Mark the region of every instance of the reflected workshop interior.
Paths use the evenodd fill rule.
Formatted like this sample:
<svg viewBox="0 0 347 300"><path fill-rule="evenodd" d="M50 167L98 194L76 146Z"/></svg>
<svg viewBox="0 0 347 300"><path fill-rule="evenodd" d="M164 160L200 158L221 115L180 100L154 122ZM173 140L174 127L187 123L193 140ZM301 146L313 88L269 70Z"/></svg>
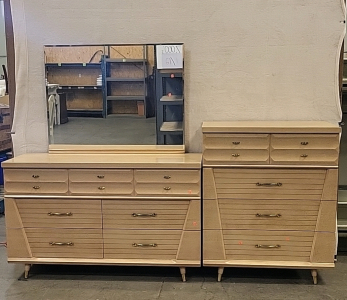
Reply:
<svg viewBox="0 0 347 300"><path fill-rule="evenodd" d="M184 136L183 132L184 104L183 44L162 44L160 45L64 45L45 46L45 67L48 105L49 133L51 144L111 145L182 145Z"/></svg>

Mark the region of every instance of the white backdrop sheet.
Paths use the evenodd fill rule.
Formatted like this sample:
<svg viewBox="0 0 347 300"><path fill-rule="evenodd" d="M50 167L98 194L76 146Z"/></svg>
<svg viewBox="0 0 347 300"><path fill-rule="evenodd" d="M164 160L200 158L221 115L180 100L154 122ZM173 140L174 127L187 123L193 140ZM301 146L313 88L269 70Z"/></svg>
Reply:
<svg viewBox="0 0 347 300"><path fill-rule="evenodd" d="M184 43L185 53L185 144L189 152L200 152L202 143L201 122L216 120L323 120L335 123L341 121L341 112L338 85L338 75L339 55L345 31L345 8L343 0L222 0L218 1L184 0L117 0L101 0L97 1L83 0L11 0L13 18L16 56L16 101L13 130L14 155L30 152L48 152L47 113L46 108L43 46L49 44Z"/></svg>

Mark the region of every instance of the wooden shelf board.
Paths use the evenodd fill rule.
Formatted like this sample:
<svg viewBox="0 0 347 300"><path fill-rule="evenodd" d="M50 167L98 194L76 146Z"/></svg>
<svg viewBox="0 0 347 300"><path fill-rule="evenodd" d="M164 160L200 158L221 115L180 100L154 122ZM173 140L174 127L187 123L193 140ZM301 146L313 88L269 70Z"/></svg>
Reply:
<svg viewBox="0 0 347 300"><path fill-rule="evenodd" d="M163 122L162 126L160 127L160 131L163 132L183 132L183 123L181 122L176 122L172 121L174 122Z"/></svg>
<svg viewBox="0 0 347 300"><path fill-rule="evenodd" d="M148 60L140 59L129 59L125 58L121 59L107 58L106 57L105 62L110 63L143 63L147 61Z"/></svg>
<svg viewBox="0 0 347 300"><path fill-rule="evenodd" d="M160 98L160 101L163 102L183 102L183 95L173 95L171 96L164 96Z"/></svg>
<svg viewBox="0 0 347 300"><path fill-rule="evenodd" d="M45 66L48 67L81 67L100 67L101 65L101 63L46 63Z"/></svg>

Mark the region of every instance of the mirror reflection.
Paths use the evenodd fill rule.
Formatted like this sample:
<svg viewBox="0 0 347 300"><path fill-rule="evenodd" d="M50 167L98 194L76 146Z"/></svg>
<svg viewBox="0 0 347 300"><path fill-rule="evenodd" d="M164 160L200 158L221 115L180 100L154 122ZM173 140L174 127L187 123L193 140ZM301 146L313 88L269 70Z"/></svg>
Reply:
<svg viewBox="0 0 347 300"><path fill-rule="evenodd" d="M183 77L183 44L147 45L48 45L44 47L46 77L49 136L51 144L110 145L183 145L183 118L184 114Z"/></svg>

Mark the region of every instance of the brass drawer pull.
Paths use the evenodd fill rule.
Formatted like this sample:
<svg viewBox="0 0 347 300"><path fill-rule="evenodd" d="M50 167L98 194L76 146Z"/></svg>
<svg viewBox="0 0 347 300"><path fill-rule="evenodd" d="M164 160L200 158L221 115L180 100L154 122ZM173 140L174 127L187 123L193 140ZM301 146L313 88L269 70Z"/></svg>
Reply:
<svg viewBox="0 0 347 300"><path fill-rule="evenodd" d="M240 143L240 142L235 141L233 142L232 143L232 144L237 145L241 144Z"/></svg>
<svg viewBox="0 0 347 300"><path fill-rule="evenodd" d="M310 143L308 142L301 142L301 145L308 145Z"/></svg>
<svg viewBox="0 0 347 300"><path fill-rule="evenodd" d="M135 217L155 217L158 215L155 213L145 214L137 213L133 213L132 216Z"/></svg>
<svg viewBox="0 0 347 300"><path fill-rule="evenodd" d="M168 190L167 191L172 189L170 188L172 187L164 187L164 190Z"/></svg>
<svg viewBox="0 0 347 300"><path fill-rule="evenodd" d="M105 190L106 187L104 186L99 186L98 189L101 190Z"/></svg>
<svg viewBox="0 0 347 300"><path fill-rule="evenodd" d="M307 154L303 154L302 153L301 157L305 158L309 156Z"/></svg>
<svg viewBox="0 0 347 300"><path fill-rule="evenodd" d="M33 186L33 189L37 189L36 190L40 189L40 186Z"/></svg>
<svg viewBox="0 0 347 300"><path fill-rule="evenodd" d="M56 213L50 212L46 215L51 216L71 216L74 214L70 212L66 213Z"/></svg>
<svg viewBox="0 0 347 300"><path fill-rule="evenodd" d="M237 153L235 155L233 152L232 156L235 157L239 157L241 155Z"/></svg>
<svg viewBox="0 0 347 300"><path fill-rule="evenodd" d="M133 243L132 246L135 247L156 247L159 246L155 243L147 244L136 243Z"/></svg>
<svg viewBox="0 0 347 300"><path fill-rule="evenodd" d="M281 214L261 214L257 213L256 216L256 217L265 218L277 218L281 217Z"/></svg>
<svg viewBox="0 0 347 300"><path fill-rule="evenodd" d="M41 176L37 175L32 175L33 178L39 178Z"/></svg>
<svg viewBox="0 0 347 300"><path fill-rule="evenodd" d="M257 248L263 248L270 249L279 248L282 246L278 245L264 245L258 244L254 246Z"/></svg>
<svg viewBox="0 0 347 300"><path fill-rule="evenodd" d="M274 187L276 186L278 187L282 186L282 183L278 182L279 183L259 183L259 182L255 184L258 186Z"/></svg>
<svg viewBox="0 0 347 300"><path fill-rule="evenodd" d="M102 179L106 176L103 175L97 175L97 178Z"/></svg>
<svg viewBox="0 0 347 300"><path fill-rule="evenodd" d="M164 179L170 179L172 177L170 175L166 175L165 174Z"/></svg>
<svg viewBox="0 0 347 300"><path fill-rule="evenodd" d="M52 246L74 246L74 243L72 242L50 242L49 244Z"/></svg>

